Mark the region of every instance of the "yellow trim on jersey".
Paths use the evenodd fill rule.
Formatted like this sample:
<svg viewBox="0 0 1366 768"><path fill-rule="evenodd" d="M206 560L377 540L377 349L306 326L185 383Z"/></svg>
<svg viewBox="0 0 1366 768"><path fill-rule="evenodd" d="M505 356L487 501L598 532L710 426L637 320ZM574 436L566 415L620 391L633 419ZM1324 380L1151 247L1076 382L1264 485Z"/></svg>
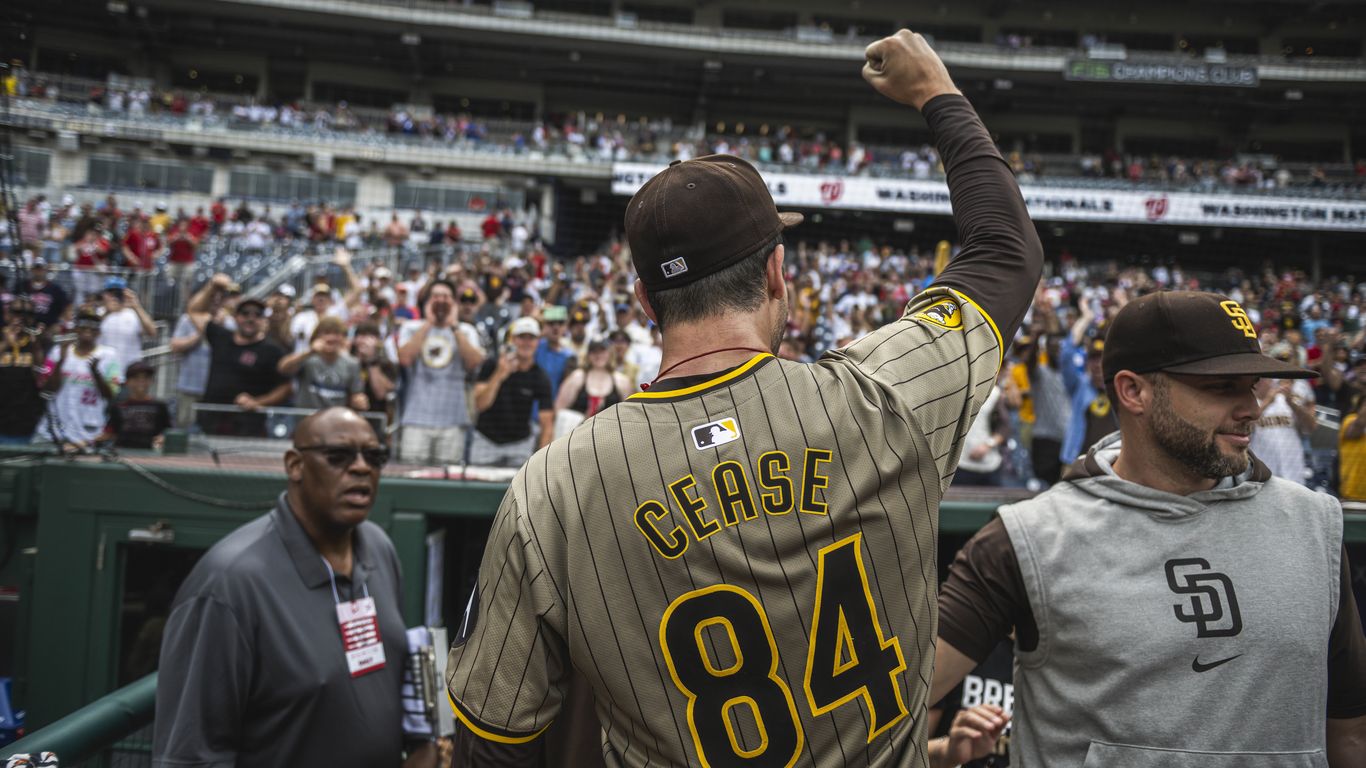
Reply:
<svg viewBox="0 0 1366 768"><path fill-rule="evenodd" d="M998 344L998 353L999 357L998 368L1003 364L1005 351L1002 336L996 323L989 313L988 313L970 297L960 291L950 288L951 292L970 304L984 317L992 330Z"/></svg>
<svg viewBox="0 0 1366 768"><path fill-rule="evenodd" d="M696 393L722 384L742 375L764 360L774 356L766 352L756 355L740 367L725 374L699 384L680 389L655 392L644 391L633 394L628 399L635 400L668 398Z"/></svg>
<svg viewBox="0 0 1366 768"><path fill-rule="evenodd" d="M447 691L449 703L457 719L471 731L480 737L486 740L504 744L524 744L532 741L539 737L550 727L550 723L534 733L526 736L509 736L493 733L475 722L473 718L465 714L455 702L449 691Z"/></svg>

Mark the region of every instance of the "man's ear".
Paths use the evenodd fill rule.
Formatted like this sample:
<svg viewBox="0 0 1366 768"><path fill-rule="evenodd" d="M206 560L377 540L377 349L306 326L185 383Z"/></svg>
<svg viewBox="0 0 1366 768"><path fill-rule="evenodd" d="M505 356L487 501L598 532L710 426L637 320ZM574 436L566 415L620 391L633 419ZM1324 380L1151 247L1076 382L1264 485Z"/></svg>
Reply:
<svg viewBox="0 0 1366 768"><path fill-rule="evenodd" d="M768 258L766 269L767 290L774 299L782 299L786 294L786 281L784 269L785 249L784 245L780 243L775 248Z"/></svg>
<svg viewBox="0 0 1366 768"><path fill-rule="evenodd" d="M633 290L636 298L649 320L657 324L659 324L652 306L650 303L647 292L641 280L637 279L634 284Z"/></svg>
<svg viewBox="0 0 1366 768"><path fill-rule="evenodd" d="M1131 371L1123 370L1116 374L1114 380L1114 388L1117 405L1124 411L1136 416L1143 415L1148 409L1149 403L1148 392L1152 389L1152 384L1142 376Z"/></svg>
<svg viewBox="0 0 1366 768"><path fill-rule="evenodd" d="M284 455L284 464L287 476L291 482L297 483L302 481L303 463L303 454L292 448L286 451Z"/></svg>

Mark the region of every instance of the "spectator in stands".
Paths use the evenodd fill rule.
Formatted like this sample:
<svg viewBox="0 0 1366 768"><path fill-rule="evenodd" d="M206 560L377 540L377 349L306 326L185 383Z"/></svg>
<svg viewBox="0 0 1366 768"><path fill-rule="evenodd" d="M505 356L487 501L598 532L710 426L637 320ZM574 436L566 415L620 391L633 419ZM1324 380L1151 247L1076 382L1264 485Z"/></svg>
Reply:
<svg viewBox="0 0 1366 768"><path fill-rule="evenodd" d="M153 215L148 218L148 225L150 230L158 235L165 234L170 229L172 222L167 203L163 202L158 202L155 207Z"/></svg>
<svg viewBox="0 0 1366 768"><path fill-rule="evenodd" d="M396 211L391 215L391 220L385 228L383 235L385 244L392 248L397 248L405 244L408 238L409 234L408 228L404 226L400 220Z"/></svg>
<svg viewBox="0 0 1366 768"><path fill-rule="evenodd" d="M567 330L567 337L564 341L565 350L571 354L575 360L580 362L584 361L590 341L588 330L590 321L590 312L587 306L577 306L570 312Z"/></svg>
<svg viewBox="0 0 1366 768"><path fill-rule="evenodd" d="M225 199L220 197L214 201L210 207L210 216L212 229L215 234L221 231L227 221L228 215L228 211Z"/></svg>
<svg viewBox="0 0 1366 768"><path fill-rule="evenodd" d="M1313 387L1305 379L1283 380L1261 379L1257 384L1255 392L1262 406L1261 415L1252 434L1250 449L1277 476L1302 484L1307 484L1309 472L1306 461L1303 438L1312 433L1316 424L1316 418ZM1281 342L1271 349L1270 356L1283 362L1294 361L1294 352L1288 344Z"/></svg>
<svg viewBox="0 0 1366 768"><path fill-rule="evenodd" d="M100 343L112 347L116 353L116 360L122 370L142 358L143 339L148 338L155 339L157 335L155 323L141 303L136 293L127 287L127 283L122 278L112 277L105 282L103 298L105 312L101 325Z"/></svg>
<svg viewBox="0 0 1366 768"><path fill-rule="evenodd" d="M47 262L43 258L39 257L34 259L29 270L28 281L15 287L15 293L27 296L32 303L39 328L45 332L60 325L72 306L70 298L62 287L49 279Z"/></svg>
<svg viewBox="0 0 1366 768"><path fill-rule="evenodd" d="M75 302L79 304L84 302L90 295L98 293L105 278L103 273L109 264L108 259L111 247L109 241L103 236L102 223L98 222L84 232L83 237L74 245L75 260L73 265L75 269Z"/></svg>
<svg viewBox="0 0 1366 768"><path fill-rule="evenodd" d="M391 422L393 417L391 406L399 377L398 368L386 354L379 327L374 322L362 321L354 330L350 354L359 362L361 380L369 411L386 413Z"/></svg>
<svg viewBox="0 0 1366 768"><path fill-rule="evenodd" d="M167 403L152 397L151 390L154 382L155 370L150 364L139 360L125 372L127 397L114 403L110 411L109 431L113 437L115 446L120 448L147 449L160 450L164 442L164 432L173 425Z"/></svg>
<svg viewBox="0 0 1366 768"><path fill-rule="evenodd" d="M196 254L199 244L199 237L194 234L190 222L183 218L178 220L165 232L168 243L168 263L169 275L177 287L177 297L182 301L188 300L190 283L193 279L196 260Z"/></svg>
<svg viewBox="0 0 1366 768"><path fill-rule="evenodd" d="M194 404L202 399L207 383L211 355L207 345L203 341L203 322L197 324L194 318L187 310L177 321L170 343L171 352L178 357L178 375L176 385L176 425L187 428L192 422ZM211 306L202 319L213 318L231 328L236 326L231 315L221 316L221 293L212 299L217 306Z"/></svg>
<svg viewBox="0 0 1366 768"><path fill-rule="evenodd" d="M1010 420L1005 408L1002 385L999 380L984 402L963 440L963 451L953 481L953 485L982 486L996 486L1001 484L1000 471L1004 462L1004 450L1010 435Z"/></svg>
<svg viewBox="0 0 1366 768"><path fill-rule="evenodd" d="M347 316L345 306L334 301L332 287L325 282L319 282L312 287L310 294L310 306L296 313L290 323L290 334L293 340L293 352L301 352L307 350L314 330L321 319L328 316L344 320Z"/></svg>
<svg viewBox="0 0 1366 768"><path fill-rule="evenodd" d="M47 340L38 332L33 305L26 296L15 296L4 306L3 345L0 349L0 445L26 444L31 440L38 422L44 412L43 389L51 385L46 352Z"/></svg>
<svg viewBox="0 0 1366 768"><path fill-rule="evenodd" d="M649 344L634 343L628 356L628 361L635 365L637 372L637 385L643 385L653 381L659 370L662 360L662 336L657 325L651 323L648 331L650 335Z"/></svg>
<svg viewBox="0 0 1366 768"><path fill-rule="evenodd" d="M309 348L301 352L295 352L280 360L278 370L281 375L294 379L294 406L315 410L342 405L362 412L368 410L369 406L361 378L361 368L359 362L347 352L347 325L336 317L324 317L319 321L312 334Z"/></svg>
<svg viewBox="0 0 1366 768"><path fill-rule="evenodd" d="M200 427L211 434L249 436L262 436L265 432L265 421L259 410L284 404L291 393L291 383L278 374L278 364L286 352L265 337L264 302L247 296L236 303L233 314L235 329L231 330L212 319L209 313L215 294L226 294L231 284L230 278L219 273L191 301L188 310L197 327L201 328L210 350L209 372L202 401L206 404L235 406L246 413L201 413Z"/></svg>
<svg viewBox="0 0 1366 768"><path fill-rule="evenodd" d="M609 333L609 365L614 374L624 376L633 393L639 380L638 374L639 370L635 363L629 361L629 355L631 340L627 332L619 327Z"/></svg>
<svg viewBox="0 0 1366 768"><path fill-rule="evenodd" d="M473 393L474 406L479 415L472 439L469 463L481 466L520 467L536 449L549 444L554 433L554 400L549 379L535 361L541 330L535 318L523 317L512 322L508 332L510 342L500 355L484 360ZM533 409L538 409L537 426L532 425Z"/></svg>
<svg viewBox="0 0 1366 768"><path fill-rule="evenodd" d="M1074 360L1077 355L1074 347L1063 346L1063 375L1071 403L1071 409L1060 458L1063 464L1069 464L1102 438L1118 429L1118 424L1110 401L1104 389L1101 363L1104 347L1103 339L1095 338L1087 342L1084 361L1080 367Z"/></svg>
<svg viewBox="0 0 1366 768"><path fill-rule="evenodd" d="M409 291L408 283L404 282L394 285L394 302L391 310L394 317L399 322L418 319L418 311L412 302L412 298Z"/></svg>
<svg viewBox="0 0 1366 768"><path fill-rule="evenodd" d="M1344 413L1340 428L1338 465L1339 473L1339 494L1343 499L1366 502L1366 391L1358 390L1353 401ZM1362 375L1366 375L1366 353L1357 351L1354 366Z"/></svg>
<svg viewBox="0 0 1366 768"><path fill-rule="evenodd" d="M569 313L565 307L552 305L545 308L542 313L543 336L536 351L536 363L544 371L551 381L552 399L558 394L559 387L567 372L573 368L575 359L573 353L564 347L564 337Z"/></svg>
<svg viewBox="0 0 1366 768"><path fill-rule="evenodd" d="M583 418L589 418L601 411L626 399L637 389L631 379L614 369L608 344L600 340L587 343L583 364L568 375L562 385L555 403L556 410L567 409L581 413Z"/></svg>
<svg viewBox="0 0 1366 768"><path fill-rule="evenodd" d="M481 223L481 233L484 240L487 241L501 237L502 231L502 224L496 212L491 211L485 219Z"/></svg>
<svg viewBox="0 0 1366 768"><path fill-rule="evenodd" d="M123 265L136 271L149 272L154 268L156 260L162 249L161 237L151 227L145 219L138 217L130 219L128 231L122 242Z"/></svg>
<svg viewBox="0 0 1366 768"><path fill-rule="evenodd" d="M400 451L403 461L442 464L462 462L464 455L464 433L470 422L466 394L467 372L475 370L485 360L477 332L472 326L458 322L454 299L456 288L448 279L434 279L428 283L421 305L424 320L405 323L400 329L398 339L398 361L408 374L403 403Z"/></svg>
<svg viewBox="0 0 1366 768"><path fill-rule="evenodd" d="M291 350L295 347L291 327L294 314L294 300L297 294L295 288L290 283L280 283L267 299L268 322L267 327L267 336L283 349Z"/></svg>
<svg viewBox="0 0 1366 768"><path fill-rule="evenodd" d="M1348 351L1341 345L1339 330L1323 324L1314 335L1315 343L1307 352L1307 362L1306 367L1319 373L1319 377L1313 381L1314 402L1345 412L1351 408L1351 388L1345 386L1348 369L1347 359L1338 353Z"/></svg>
<svg viewBox="0 0 1366 768"><path fill-rule="evenodd" d="M100 316L92 311L84 310L77 314L75 322L75 339L62 344L48 355L48 361L54 378L51 388L55 393L35 434L35 441L52 441L64 451L79 451L91 447L104 432L108 419L108 410L121 383L123 368L120 364L116 350L109 346L97 343L102 337Z"/></svg>
<svg viewBox="0 0 1366 768"><path fill-rule="evenodd" d="M20 241L27 247L35 249L39 248L47 233L48 223L47 215L39 208L44 196L35 196L27 201L18 214Z"/></svg>
<svg viewBox="0 0 1366 768"><path fill-rule="evenodd" d="M488 282L489 287L481 297L477 292L469 301L477 305L475 324L485 338L490 340L500 338L508 324L518 316L518 309L510 303L510 291L505 283L498 279L496 286L491 278Z"/></svg>

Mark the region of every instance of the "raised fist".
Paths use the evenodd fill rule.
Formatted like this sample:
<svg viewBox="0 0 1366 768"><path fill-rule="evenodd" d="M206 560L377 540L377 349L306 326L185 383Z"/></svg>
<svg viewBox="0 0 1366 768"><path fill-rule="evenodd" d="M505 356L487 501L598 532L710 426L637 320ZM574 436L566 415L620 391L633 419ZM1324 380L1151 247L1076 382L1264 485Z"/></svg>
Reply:
<svg viewBox="0 0 1366 768"><path fill-rule="evenodd" d="M951 93L961 93L953 83L943 63L921 35L904 29L893 35L874 42L865 49L866 62L862 71L863 77L880 93L895 101L920 109L935 96Z"/></svg>

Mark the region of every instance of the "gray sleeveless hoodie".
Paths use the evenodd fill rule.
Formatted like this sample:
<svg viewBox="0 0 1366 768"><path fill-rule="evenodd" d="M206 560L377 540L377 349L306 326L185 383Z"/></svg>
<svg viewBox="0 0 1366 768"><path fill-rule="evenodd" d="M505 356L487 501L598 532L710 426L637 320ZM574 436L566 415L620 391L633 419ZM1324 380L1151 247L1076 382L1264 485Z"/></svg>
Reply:
<svg viewBox="0 0 1366 768"><path fill-rule="evenodd" d="M1034 499L1000 509L1039 630L1039 647L1016 655L1012 765L1022 768L1166 768L1324 768L1327 649L1337 609L1342 527L1339 501L1273 476L1256 459L1244 475L1223 480L1215 489L1182 497L1122 480L1110 469L1120 447L1118 432L1098 443L1070 472L1071 479Z"/></svg>

